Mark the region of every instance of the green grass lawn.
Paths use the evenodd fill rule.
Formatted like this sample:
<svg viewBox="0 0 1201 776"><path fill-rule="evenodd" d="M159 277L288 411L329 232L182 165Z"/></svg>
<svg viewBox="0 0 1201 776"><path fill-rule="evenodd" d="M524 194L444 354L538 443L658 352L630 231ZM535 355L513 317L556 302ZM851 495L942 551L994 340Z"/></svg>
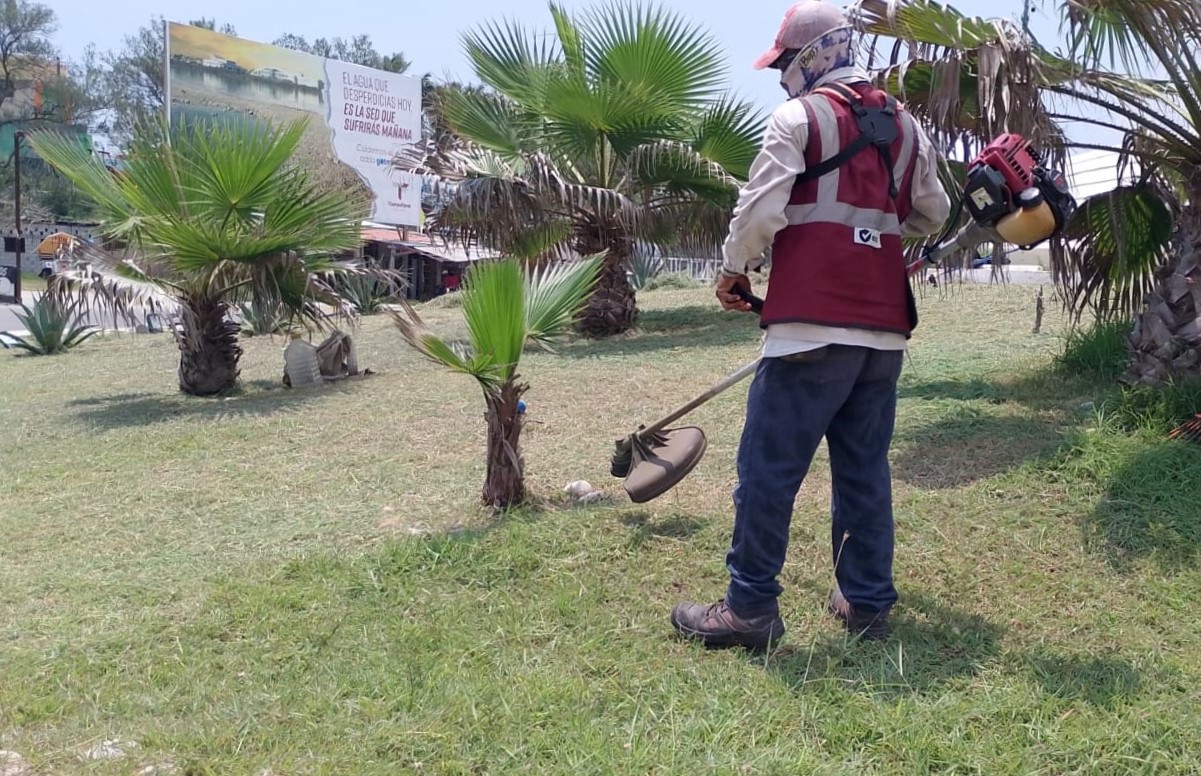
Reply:
<svg viewBox="0 0 1201 776"><path fill-rule="evenodd" d="M852 643L822 611L830 585L827 470L823 453L799 497L782 604L790 635L770 657L704 650L673 639L667 613L680 598L715 599L724 589L733 469L747 382L688 416L710 434L707 458L677 489L649 505L631 505L607 471L613 441L682 403L755 356L759 333L752 317L717 311L707 290L643 294L643 331L617 342L567 344L557 355L531 353L522 373L532 383L524 452L537 508L493 520L475 506L483 471L482 403L470 379L446 374L409 351L384 317L368 319L360 333L360 360L375 376L307 393L279 389L283 340L247 340L242 395L223 400L188 399L176 393L174 344L166 335L96 339L64 357L0 357L0 749L18 752L37 774L125 774L172 761L180 774L609 773L926 774L1195 773L1200 756L1201 448L1165 441L1167 418L1160 405L1118 401L1106 383L1056 368L1065 326L1052 307L1041 335L1032 334L1032 288L967 287L927 295L903 380L894 461L898 531L896 636L885 644ZM562 487L582 477L614 495L600 506L568 508ZM85 761L79 753L106 740L135 742L119 760ZM458 326L460 311L434 302L424 314L438 325Z"/></svg>

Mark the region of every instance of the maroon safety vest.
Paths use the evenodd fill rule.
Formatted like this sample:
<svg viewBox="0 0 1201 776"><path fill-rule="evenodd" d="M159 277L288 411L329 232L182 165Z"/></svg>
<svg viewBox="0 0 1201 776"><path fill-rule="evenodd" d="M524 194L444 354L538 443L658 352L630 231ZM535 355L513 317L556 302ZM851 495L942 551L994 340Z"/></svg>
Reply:
<svg viewBox="0 0 1201 776"><path fill-rule="evenodd" d="M762 326L793 322L901 333L908 338L917 322L899 228L911 210L911 193L918 148L915 122L898 110L899 133L890 147L897 198L890 196L890 178L882 153L871 143L834 170L810 180L797 179L786 209L787 225L776 234L772 248L770 281L760 322ZM808 118L808 138L805 153L806 168L813 169L852 143L860 134L850 104L836 90L820 88L802 99ZM864 83L852 87L866 107L884 107L888 95Z"/></svg>

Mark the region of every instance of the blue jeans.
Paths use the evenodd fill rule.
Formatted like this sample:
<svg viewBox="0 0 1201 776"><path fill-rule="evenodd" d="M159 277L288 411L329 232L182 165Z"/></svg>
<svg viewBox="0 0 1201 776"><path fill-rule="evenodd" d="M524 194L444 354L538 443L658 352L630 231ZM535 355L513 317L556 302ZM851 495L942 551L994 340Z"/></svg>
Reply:
<svg viewBox="0 0 1201 776"><path fill-rule="evenodd" d="M826 437L832 476L832 549L836 578L844 596L857 609L888 609L898 600L893 578L894 527L888 454L894 428L898 381L904 358L903 351L880 351L862 347L830 345L800 361L764 357L749 390L747 414L737 459L738 485L734 493L735 517L731 547L726 557L730 578L726 601L742 617L778 611L777 599L783 590L777 579L784 565L795 499L822 437Z"/></svg>

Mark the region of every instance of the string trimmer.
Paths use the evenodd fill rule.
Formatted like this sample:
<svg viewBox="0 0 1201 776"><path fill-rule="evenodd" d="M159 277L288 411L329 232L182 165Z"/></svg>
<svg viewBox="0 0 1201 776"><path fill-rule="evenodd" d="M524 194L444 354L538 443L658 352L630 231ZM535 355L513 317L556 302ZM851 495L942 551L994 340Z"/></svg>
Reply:
<svg viewBox="0 0 1201 776"><path fill-rule="evenodd" d="M1002 241L1029 249L1059 234L1077 207L1061 173L1043 168L1027 140L1009 133L988 144L969 168L963 192L945 231L906 269L910 278L926 266L934 266L961 249L970 250L984 242ZM611 462L611 476L625 480L624 489L635 504L655 499L682 481L699 463L708 447L705 432L697 426L667 427L756 372L761 359L750 362L665 417L616 442ZM763 300L748 293L739 292L755 313L762 312ZM951 238L947 237L959 221L965 204L972 220Z"/></svg>

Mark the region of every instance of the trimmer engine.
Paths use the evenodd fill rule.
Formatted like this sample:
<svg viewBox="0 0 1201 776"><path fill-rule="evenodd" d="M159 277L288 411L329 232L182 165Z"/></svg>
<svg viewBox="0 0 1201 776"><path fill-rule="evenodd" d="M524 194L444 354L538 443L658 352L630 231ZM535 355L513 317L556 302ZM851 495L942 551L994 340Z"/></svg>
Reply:
<svg viewBox="0 0 1201 776"><path fill-rule="evenodd" d="M1023 248L1030 248L1056 235L1064 228L1078 205L1068 190L1063 172L1045 168L1028 140L1018 134L1002 134L985 147L969 167L965 184L964 201L974 221L984 227L995 230L1005 240Z"/></svg>

